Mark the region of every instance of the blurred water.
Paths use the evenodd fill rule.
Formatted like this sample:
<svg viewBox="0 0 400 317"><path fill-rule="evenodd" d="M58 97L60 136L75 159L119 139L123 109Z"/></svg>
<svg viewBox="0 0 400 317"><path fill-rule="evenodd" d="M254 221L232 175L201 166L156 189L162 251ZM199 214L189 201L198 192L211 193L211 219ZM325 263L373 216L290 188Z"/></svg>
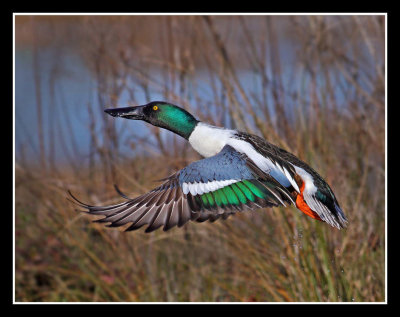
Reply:
<svg viewBox="0 0 400 317"><path fill-rule="evenodd" d="M38 54L38 64L40 83L40 93L42 108L42 124L46 153L49 153L50 141L54 137L54 155L56 161L63 162L67 152L73 155L77 155L71 145L75 143L81 159L87 157L90 145L89 111L87 105L91 105L92 112L97 122L101 123L103 119L101 116L108 116L101 110L112 107L112 105L99 105L96 89L96 84L90 72L79 56L69 53L60 54L52 48L41 48ZM39 157L37 98L35 82L32 50L16 50L15 77L15 137L16 161L23 155L30 163L34 163ZM200 98L212 106L215 97L207 73L199 71L196 75L196 87L189 87L188 98L194 105L196 99ZM136 121L120 120L110 117L109 120L115 120L118 136L123 140L132 133L141 136L150 135L144 122ZM240 74L240 82L249 94L260 96L263 91L257 74L251 71L247 71ZM145 93L138 88L135 92L134 104L145 104L154 100L164 100L163 94L153 88L149 90L150 100L146 99ZM123 91L116 107L123 107L132 102L128 93ZM122 142L120 151L129 154L132 150L127 142ZM218 92L221 88L222 83L217 80L214 84ZM99 141L102 142L102 133L98 133ZM179 95L179 87L175 87L175 93ZM163 131L162 137L169 132ZM284 74L283 78L290 78ZM286 60L290 58L288 53ZM98 129L102 129L100 123Z"/></svg>
<svg viewBox="0 0 400 317"><path fill-rule="evenodd" d="M107 115L101 110L109 108L113 105L104 105L100 108L96 92L96 84L90 72L78 56L71 54L62 54L54 58L55 52L50 49L41 49L39 56L40 78L40 92L42 108L42 125L46 152L48 152L51 137L55 138L54 151L56 161L63 162L65 158L65 152L75 155L77 154L73 151L71 138L74 138L77 149L81 158L87 157L90 144L89 111L88 107L91 105L92 112L97 122L101 123L102 117ZM16 160L20 157L22 149L29 162L38 160L39 154L38 121L37 104L32 51L28 50L17 50L16 54L15 73L15 138ZM135 122L135 133L142 136L145 132L144 122ZM116 120L117 130L121 132L123 138L126 124L125 120ZM123 93L118 106L125 106L130 98ZM144 97L137 93L138 102L145 102ZM102 142L102 133L98 133L99 142ZM160 98L158 94L153 94L154 98ZM50 83L53 78L54 84ZM115 119L110 117L110 121ZM59 142L64 139L64 143Z"/></svg>
<svg viewBox="0 0 400 317"><path fill-rule="evenodd" d="M92 112L99 125L96 132L101 143L101 123L105 114L103 110L113 105L99 105L96 89L96 83L86 66L78 55L66 52L59 53L55 48L40 48L38 55L38 66L40 78L40 92L42 107L42 124L46 153L50 151L51 138L54 138L54 160L61 162L65 160L67 154L76 156L78 150L80 159L88 158L90 145L89 112L87 106L91 105ZM15 136L16 158L17 162L23 155L28 162L33 163L38 160L39 147L38 140L37 95L35 87L33 52L28 49L17 49L15 59ZM296 92L301 91L300 85L307 87L310 81L309 75L296 64L296 52L292 44L282 41L280 45L281 58L282 84L285 89L285 93L292 91ZM134 122L127 120L117 120L111 117L106 120L115 120L118 136L122 141L120 147L121 153L131 154L132 150L127 139L133 133L140 136L150 135L144 122ZM215 97L211 87L209 76L206 72L196 72L196 87L188 86L187 100L195 105L198 98L212 106ZM247 94L260 99L264 89L257 69L241 71L238 77ZM154 89L149 89L149 101L142 89L136 89L134 104L145 104L154 100L164 100L162 93ZM340 108L346 105L346 97L341 86L337 84L335 88L335 100ZM121 96L116 107L122 107L126 106L131 102L129 94L125 91ZM298 101L287 97L284 101L285 107L296 110L300 105ZM306 93L301 98L303 104L309 104L310 94ZM317 73L317 84L323 87L326 83ZM213 83L218 92L221 88L221 82L217 80ZM268 104L273 104L271 93L267 93ZM345 81L336 75L335 82ZM179 96L179 87L175 87L175 93ZM163 131L162 137L169 132ZM74 143L77 151L71 147ZM316 94L321 90L316 89ZM295 66L299 69L294 71ZM152 76L157 77L157 73ZM297 76L293 77L294 72Z"/></svg>

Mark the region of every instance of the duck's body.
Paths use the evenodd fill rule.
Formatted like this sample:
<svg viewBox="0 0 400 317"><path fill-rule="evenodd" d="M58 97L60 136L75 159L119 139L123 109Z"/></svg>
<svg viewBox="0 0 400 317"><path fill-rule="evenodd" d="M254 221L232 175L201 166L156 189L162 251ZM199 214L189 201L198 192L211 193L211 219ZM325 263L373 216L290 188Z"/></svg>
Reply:
<svg viewBox="0 0 400 317"><path fill-rule="evenodd" d="M131 226L126 230L135 230L148 223L147 233L163 226L166 231L176 225L181 226L189 220L203 221L207 220L214 221L221 217L225 219L231 214L242 210L292 204L312 218L324 221L340 229L346 226L347 220L329 186L316 171L292 154L268 142L261 137L238 131L212 126L197 120L183 109L164 102L153 102L145 106L105 110L111 115L143 120L155 125L172 131L185 138L197 152L205 158L191 164L165 179L165 183L148 193L118 205L103 207L92 206L77 202L83 207L87 208L91 214L97 214L107 216L98 222L111 222L111 226L120 226L131 222Z"/></svg>

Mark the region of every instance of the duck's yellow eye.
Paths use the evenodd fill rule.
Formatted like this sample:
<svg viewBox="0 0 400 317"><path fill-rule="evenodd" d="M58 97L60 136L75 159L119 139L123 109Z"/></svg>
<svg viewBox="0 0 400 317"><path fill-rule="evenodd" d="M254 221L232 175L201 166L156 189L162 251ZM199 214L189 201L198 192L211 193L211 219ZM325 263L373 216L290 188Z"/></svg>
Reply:
<svg viewBox="0 0 400 317"><path fill-rule="evenodd" d="M158 110L158 106L154 105L156 106L153 106L153 110L155 111Z"/></svg>

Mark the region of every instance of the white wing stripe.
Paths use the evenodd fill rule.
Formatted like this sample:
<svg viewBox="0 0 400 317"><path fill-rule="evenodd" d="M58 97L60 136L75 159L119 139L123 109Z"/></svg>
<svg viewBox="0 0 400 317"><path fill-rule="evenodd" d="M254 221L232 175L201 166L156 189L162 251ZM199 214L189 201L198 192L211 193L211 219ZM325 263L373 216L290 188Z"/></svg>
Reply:
<svg viewBox="0 0 400 317"><path fill-rule="evenodd" d="M190 183L183 183L182 186L182 190L184 194L188 194L190 192L193 196L197 195L201 195L205 193L211 192L227 186L240 181L241 180L237 180L233 179L232 180L216 181L212 181L205 183L196 183L198 182Z"/></svg>
<svg viewBox="0 0 400 317"><path fill-rule="evenodd" d="M182 190L185 195L187 195L189 192L189 188L187 183L183 183L182 186Z"/></svg>
<svg viewBox="0 0 400 317"><path fill-rule="evenodd" d="M193 184L187 184L190 185L189 188L190 193L194 196L197 195L197 184L196 182Z"/></svg>
<svg viewBox="0 0 400 317"><path fill-rule="evenodd" d="M197 187L198 186L197 194L198 193L199 195L203 194L205 190L204 185L203 183L198 183Z"/></svg>

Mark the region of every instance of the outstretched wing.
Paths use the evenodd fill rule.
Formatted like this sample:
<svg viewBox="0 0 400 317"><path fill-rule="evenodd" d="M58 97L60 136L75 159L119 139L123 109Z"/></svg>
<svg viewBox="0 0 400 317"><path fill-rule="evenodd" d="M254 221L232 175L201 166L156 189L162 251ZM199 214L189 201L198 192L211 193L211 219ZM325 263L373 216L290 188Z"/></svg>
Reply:
<svg viewBox="0 0 400 317"><path fill-rule="evenodd" d="M81 202L70 193L75 203L86 209L89 214L106 216L95 222L110 223L108 227L116 227L131 223L126 231L135 230L147 224L146 232L150 232L162 226L164 231L176 226L180 227L190 220L200 222L208 220L214 221L220 218L225 219L230 215L240 211L257 208L276 206L294 203L289 191L273 178L263 172L245 155L237 151L227 144L217 155L191 163L186 167L165 179L163 184L149 192L134 199L130 199L119 192L127 201L119 204L108 206L92 206Z"/></svg>

